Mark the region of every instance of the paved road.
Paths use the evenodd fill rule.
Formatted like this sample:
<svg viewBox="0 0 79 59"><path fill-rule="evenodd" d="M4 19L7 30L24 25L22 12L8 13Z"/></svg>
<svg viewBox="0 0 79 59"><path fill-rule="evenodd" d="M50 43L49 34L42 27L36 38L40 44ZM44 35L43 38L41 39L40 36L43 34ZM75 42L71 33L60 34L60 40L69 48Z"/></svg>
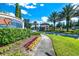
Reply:
<svg viewBox="0 0 79 59"><path fill-rule="evenodd" d="M54 51L52 47L52 43L50 39L46 36L45 35L41 35L41 39L42 38L40 42L37 46L36 50L34 54L34 56L55 56Z"/></svg>
<svg viewBox="0 0 79 59"><path fill-rule="evenodd" d="M64 36L70 37L74 38L79 39L79 35L75 34L69 34L56 32L46 32L46 34L54 34Z"/></svg>

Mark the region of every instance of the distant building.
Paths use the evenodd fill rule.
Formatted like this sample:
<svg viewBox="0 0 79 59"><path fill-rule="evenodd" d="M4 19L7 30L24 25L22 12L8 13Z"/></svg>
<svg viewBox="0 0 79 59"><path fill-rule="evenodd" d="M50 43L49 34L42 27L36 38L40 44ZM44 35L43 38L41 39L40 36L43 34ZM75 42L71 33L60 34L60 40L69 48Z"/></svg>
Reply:
<svg viewBox="0 0 79 59"><path fill-rule="evenodd" d="M44 23L40 24L40 30L44 31L48 31L49 29L49 24L47 23Z"/></svg>
<svg viewBox="0 0 79 59"><path fill-rule="evenodd" d="M20 19L9 15L4 13L0 13L0 28L24 28L24 21Z"/></svg>

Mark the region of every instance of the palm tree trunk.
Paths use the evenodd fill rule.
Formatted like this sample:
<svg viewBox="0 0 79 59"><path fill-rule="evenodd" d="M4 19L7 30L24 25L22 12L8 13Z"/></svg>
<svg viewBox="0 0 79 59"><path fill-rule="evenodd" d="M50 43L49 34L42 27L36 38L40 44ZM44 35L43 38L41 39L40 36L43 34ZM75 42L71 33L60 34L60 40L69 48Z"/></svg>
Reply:
<svg viewBox="0 0 79 59"><path fill-rule="evenodd" d="M35 30L37 30L37 27L35 23Z"/></svg>
<svg viewBox="0 0 79 59"><path fill-rule="evenodd" d="M70 18L67 18L66 23L67 33L69 30L69 22Z"/></svg>
<svg viewBox="0 0 79 59"><path fill-rule="evenodd" d="M54 22L54 32L55 30L55 20Z"/></svg>

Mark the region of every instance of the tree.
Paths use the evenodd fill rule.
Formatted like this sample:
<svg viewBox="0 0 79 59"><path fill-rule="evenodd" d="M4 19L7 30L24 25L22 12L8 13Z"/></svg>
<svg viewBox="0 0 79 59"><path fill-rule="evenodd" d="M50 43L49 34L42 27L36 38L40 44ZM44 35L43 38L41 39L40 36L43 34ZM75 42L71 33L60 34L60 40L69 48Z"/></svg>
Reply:
<svg viewBox="0 0 79 59"><path fill-rule="evenodd" d="M52 31L53 27L53 24L49 24L49 31Z"/></svg>
<svg viewBox="0 0 79 59"><path fill-rule="evenodd" d="M37 30L37 25L38 25L37 21L34 21L33 25L34 23L34 29Z"/></svg>
<svg viewBox="0 0 79 59"><path fill-rule="evenodd" d="M62 22L62 28L66 28L65 22Z"/></svg>
<svg viewBox="0 0 79 59"><path fill-rule="evenodd" d="M24 19L24 27L27 28L31 28L31 22L30 24L29 19Z"/></svg>
<svg viewBox="0 0 79 59"><path fill-rule="evenodd" d="M54 24L54 32L55 30L55 25L56 21L59 17L57 12L52 12L52 14L48 17L48 21L55 23Z"/></svg>
<svg viewBox="0 0 79 59"><path fill-rule="evenodd" d="M59 23L55 26L59 28L62 27L62 23L61 22L57 22Z"/></svg>
<svg viewBox="0 0 79 59"><path fill-rule="evenodd" d="M73 5L69 4L65 6L62 11L60 15L60 17L66 19L66 23L67 33L69 30L69 26L71 18L75 16L76 11L77 7L74 8L75 5Z"/></svg>
<svg viewBox="0 0 79 59"><path fill-rule="evenodd" d="M72 20L70 20L69 28L70 27L71 29L73 25L74 27L74 24Z"/></svg>
<svg viewBox="0 0 79 59"><path fill-rule="evenodd" d="M21 19L21 11L20 7L18 3L14 4L16 5L15 16Z"/></svg>
<svg viewBox="0 0 79 59"><path fill-rule="evenodd" d="M21 9L19 9L19 17L21 20Z"/></svg>

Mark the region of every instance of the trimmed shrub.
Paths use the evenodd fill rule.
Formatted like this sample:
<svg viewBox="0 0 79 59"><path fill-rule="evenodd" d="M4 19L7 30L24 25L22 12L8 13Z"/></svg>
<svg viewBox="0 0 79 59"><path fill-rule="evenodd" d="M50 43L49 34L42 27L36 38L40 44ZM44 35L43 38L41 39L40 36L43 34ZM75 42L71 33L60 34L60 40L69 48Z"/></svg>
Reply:
<svg viewBox="0 0 79 59"><path fill-rule="evenodd" d="M30 36L30 30L28 29L21 29L9 28L2 28L4 29L0 29L0 45L4 45L9 44L16 41L23 39Z"/></svg>
<svg viewBox="0 0 79 59"><path fill-rule="evenodd" d="M71 34L75 34L79 35L79 30L71 30L73 31L65 32L63 33Z"/></svg>
<svg viewBox="0 0 79 59"><path fill-rule="evenodd" d="M40 32L33 32L30 34L35 35L40 35Z"/></svg>

